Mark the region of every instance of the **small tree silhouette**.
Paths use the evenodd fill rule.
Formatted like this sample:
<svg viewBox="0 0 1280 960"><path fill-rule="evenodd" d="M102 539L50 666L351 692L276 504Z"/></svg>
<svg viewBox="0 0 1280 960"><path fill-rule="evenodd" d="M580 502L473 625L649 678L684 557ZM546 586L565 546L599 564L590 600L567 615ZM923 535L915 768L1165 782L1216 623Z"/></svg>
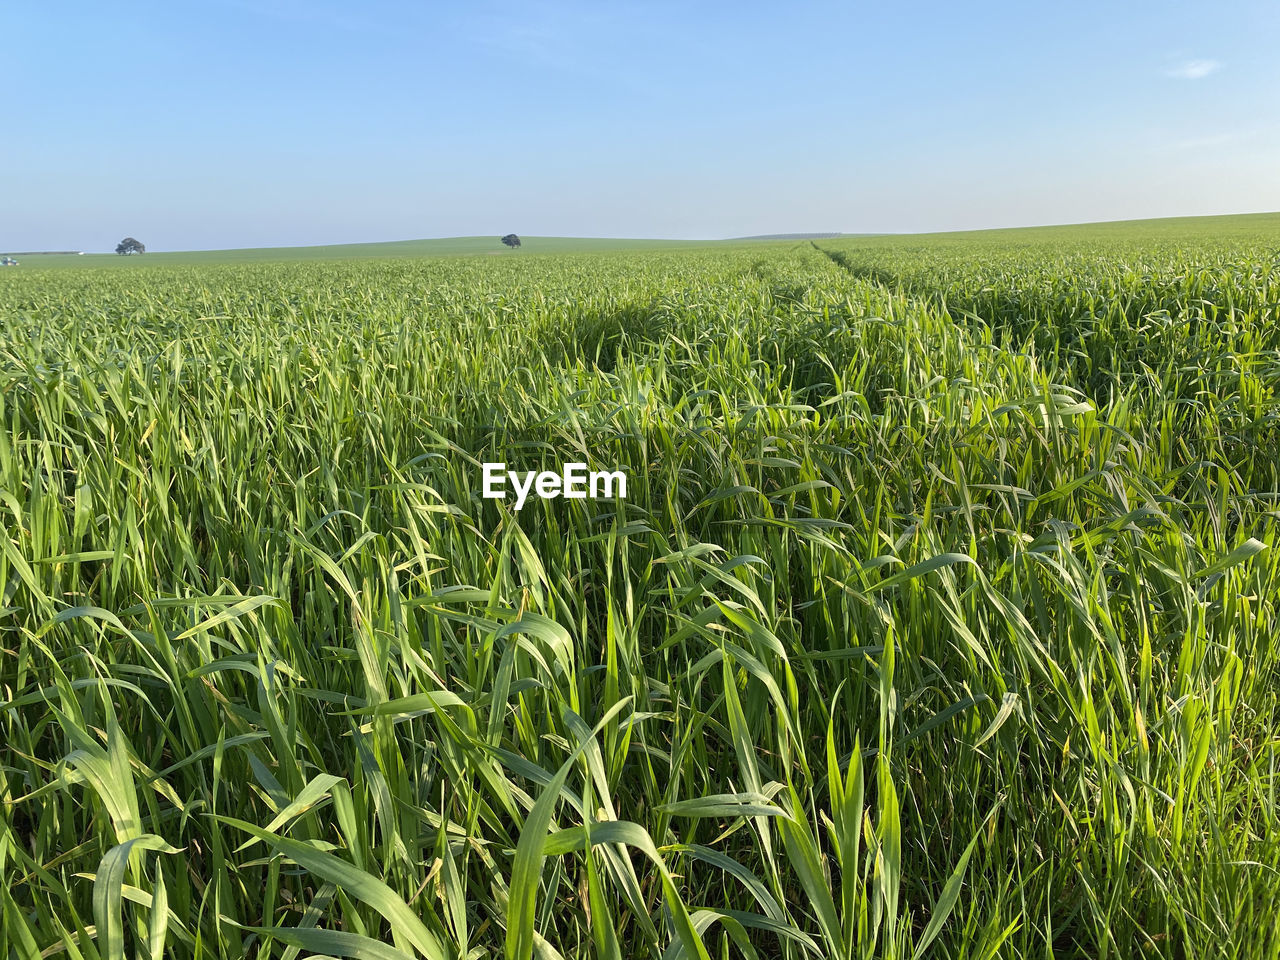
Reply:
<svg viewBox="0 0 1280 960"><path fill-rule="evenodd" d="M517 248L521 246L520 238L514 234L509 234L501 238L501 242L511 248Z"/></svg>
<svg viewBox="0 0 1280 960"><path fill-rule="evenodd" d="M115 247L115 252L120 255L140 254L145 253L145 246L139 241L131 237L127 237Z"/></svg>

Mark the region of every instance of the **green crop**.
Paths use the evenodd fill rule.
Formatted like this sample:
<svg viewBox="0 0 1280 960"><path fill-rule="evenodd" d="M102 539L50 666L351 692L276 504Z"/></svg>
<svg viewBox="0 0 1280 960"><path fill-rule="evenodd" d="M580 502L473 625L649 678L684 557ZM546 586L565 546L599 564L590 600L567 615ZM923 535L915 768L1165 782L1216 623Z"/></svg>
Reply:
<svg viewBox="0 0 1280 960"><path fill-rule="evenodd" d="M0 275L0 956L498 958L1273 957L1280 953L1279 611L1280 265L1275 231L870 240L579 255L15 270ZM481 462L539 471L573 461L629 473L627 500L482 500Z"/></svg>

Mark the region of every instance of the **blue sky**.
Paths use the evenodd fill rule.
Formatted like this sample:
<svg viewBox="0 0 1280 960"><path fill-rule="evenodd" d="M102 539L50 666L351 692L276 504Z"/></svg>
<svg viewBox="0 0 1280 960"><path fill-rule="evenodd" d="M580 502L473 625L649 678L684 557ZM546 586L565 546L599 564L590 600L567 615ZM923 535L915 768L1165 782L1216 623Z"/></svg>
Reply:
<svg viewBox="0 0 1280 960"><path fill-rule="evenodd" d="M919 231L1144 217L1280 210L1280 5L1271 0L1020 2L574 2L485 0L454 4L368 0L226 0L8 5L0 22L0 249L108 249L127 233L160 250L504 234L709 238L797 231Z"/></svg>

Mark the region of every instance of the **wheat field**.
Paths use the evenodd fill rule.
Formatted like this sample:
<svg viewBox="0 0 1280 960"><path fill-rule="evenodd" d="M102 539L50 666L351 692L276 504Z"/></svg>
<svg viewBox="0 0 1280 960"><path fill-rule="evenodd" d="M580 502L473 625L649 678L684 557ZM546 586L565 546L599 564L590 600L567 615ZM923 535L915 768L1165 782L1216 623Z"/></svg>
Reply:
<svg viewBox="0 0 1280 960"><path fill-rule="evenodd" d="M716 958L1275 957L1280 955L1279 778L1280 227L1274 218L1243 223L920 238L866 238L548 255L15 268L0 277L0 956L7 958ZM482 462L550 470L569 460L629 474L627 499L498 501L481 498Z"/></svg>

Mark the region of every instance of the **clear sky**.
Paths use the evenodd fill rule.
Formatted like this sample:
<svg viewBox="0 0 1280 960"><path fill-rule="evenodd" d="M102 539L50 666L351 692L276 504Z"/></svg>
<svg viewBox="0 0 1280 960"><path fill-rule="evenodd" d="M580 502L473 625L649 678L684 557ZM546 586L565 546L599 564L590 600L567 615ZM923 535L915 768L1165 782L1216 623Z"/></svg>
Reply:
<svg viewBox="0 0 1280 960"><path fill-rule="evenodd" d="M715 238L777 232L939 230L1141 217L1280 210L1280 4L1273 0L1154 0L819 2L492 0L462 3L309 0L64 1L7 3L0 13L0 249L110 249L126 233L158 250L363 241L486 234Z"/></svg>

